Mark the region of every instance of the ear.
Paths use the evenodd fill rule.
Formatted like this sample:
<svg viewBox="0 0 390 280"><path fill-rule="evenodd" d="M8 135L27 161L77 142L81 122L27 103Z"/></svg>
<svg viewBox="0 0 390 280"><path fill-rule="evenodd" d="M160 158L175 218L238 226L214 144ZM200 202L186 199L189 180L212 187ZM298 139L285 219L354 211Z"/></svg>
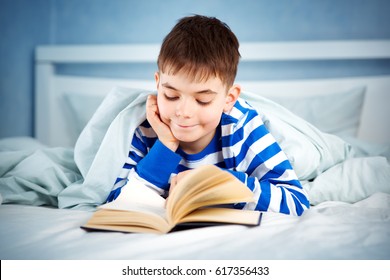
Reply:
<svg viewBox="0 0 390 280"><path fill-rule="evenodd" d="M158 91L159 88L159 72L155 72L154 76L156 83L156 87Z"/></svg>
<svg viewBox="0 0 390 280"><path fill-rule="evenodd" d="M223 110L225 113L230 111L233 107L235 103L239 97L241 92L241 86L237 84L234 84L228 91L226 98L226 102Z"/></svg>

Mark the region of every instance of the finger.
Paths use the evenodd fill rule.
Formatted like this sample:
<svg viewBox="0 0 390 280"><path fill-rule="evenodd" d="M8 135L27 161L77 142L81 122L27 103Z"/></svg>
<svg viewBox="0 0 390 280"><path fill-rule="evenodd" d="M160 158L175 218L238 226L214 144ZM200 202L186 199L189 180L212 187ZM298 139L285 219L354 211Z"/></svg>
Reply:
<svg viewBox="0 0 390 280"><path fill-rule="evenodd" d="M157 96L153 95L149 95L147 99L147 104L150 105L157 105Z"/></svg>
<svg viewBox="0 0 390 280"><path fill-rule="evenodd" d="M176 183L180 182L180 181L183 177L183 173L182 175L183 172L181 172L177 174L175 178L176 178Z"/></svg>
<svg viewBox="0 0 390 280"><path fill-rule="evenodd" d="M148 98L146 104L146 109L147 117L148 119L152 119L157 120L156 118L156 114L158 118L159 113L157 104L155 96L148 96Z"/></svg>
<svg viewBox="0 0 390 280"><path fill-rule="evenodd" d="M170 190L171 192L173 188L188 174L190 170L186 170L188 171L184 171L179 173L173 177L172 176Z"/></svg>
<svg viewBox="0 0 390 280"><path fill-rule="evenodd" d="M170 186L169 191L170 194L175 187L178 181L177 178L177 176L175 176L171 178Z"/></svg>
<svg viewBox="0 0 390 280"><path fill-rule="evenodd" d="M177 183L178 182L183 179L186 175L191 172L191 169L185 171L183 171L177 174L176 179Z"/></svg>
<svg viewBox="0 0 390 280"><path fill-rule="evenodd" d="M148 107L157 106L157 97L152 95L149 95L146 101L146 106Z"/></svg>
<svg viewBox="0 0 390 280"><path fill-rule="evenodd" d="M174 187L177 183L177 176L173 176L175 177L172 177L170 185L170 190L171 192L172 188L174 188Z"/></svg>

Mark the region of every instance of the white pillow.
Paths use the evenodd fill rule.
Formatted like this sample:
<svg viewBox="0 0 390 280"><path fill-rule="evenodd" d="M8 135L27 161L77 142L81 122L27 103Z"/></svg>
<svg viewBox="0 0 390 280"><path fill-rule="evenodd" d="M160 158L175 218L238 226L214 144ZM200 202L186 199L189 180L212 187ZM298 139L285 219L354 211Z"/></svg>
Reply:
<svg viewBox="0 0 390 280"><path fill-rule="evenodd" d="M345 136L355 137L357 136L360 123L363 104L366 90L366 86L360 86L349 90L325 95L287 96L282 97L269 95L268 98L283 106L312 124L322 131L344 137Z"/></svg>

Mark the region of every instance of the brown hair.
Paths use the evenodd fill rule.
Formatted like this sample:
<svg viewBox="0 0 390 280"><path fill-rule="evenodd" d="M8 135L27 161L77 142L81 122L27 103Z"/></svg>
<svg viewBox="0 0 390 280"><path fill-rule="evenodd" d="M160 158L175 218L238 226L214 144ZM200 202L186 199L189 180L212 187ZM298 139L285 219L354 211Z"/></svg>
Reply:
<svg viewBox="0 0 390 280"><path fill-rule="evenodd" d="M238 39L226 24L213 17L195 15L180 19L163 41L157 63L159 70L165 73L174 75L180 72L185 73L189 76L192 81L204 81L212 77L217 77L225 84L229 87L233 84L237 72L237 68L240 56Z"/></svg>

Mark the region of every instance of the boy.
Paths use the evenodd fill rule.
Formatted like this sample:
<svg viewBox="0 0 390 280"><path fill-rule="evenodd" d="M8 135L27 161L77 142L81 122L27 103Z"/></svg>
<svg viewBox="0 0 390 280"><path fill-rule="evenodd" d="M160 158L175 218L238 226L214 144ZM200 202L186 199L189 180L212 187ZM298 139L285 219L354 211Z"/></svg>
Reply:
<svg viewBox="0 0 390 280"><path fill-rule="evenodd" d="M217 19L196 15L181 19L163 41L158 59L158 71L155 75L158 96L150 95L146 104L147 120L138 127L134 134L128 158L107 200L111 201L115 199L130 176L134 176L163 195L194 168L206 164L213 164L233 174L253 191L256 203L241 204L235 206L255 210L280 212L285 214L300 215L310 206L307 197L288 159L264 125L260 117L252 107L239 97L241 90L240 85L234 84L239 58L239 42L228 26Z"/></svg>

